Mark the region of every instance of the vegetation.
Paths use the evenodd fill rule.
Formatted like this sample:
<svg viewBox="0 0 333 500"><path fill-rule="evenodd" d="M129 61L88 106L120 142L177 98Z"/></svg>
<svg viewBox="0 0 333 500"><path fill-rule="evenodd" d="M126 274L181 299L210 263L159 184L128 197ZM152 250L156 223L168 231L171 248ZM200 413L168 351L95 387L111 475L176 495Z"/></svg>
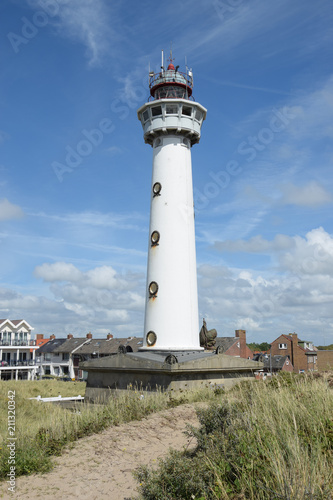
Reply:
<svg viewBox="0 0 333 500"><path fill-rule="evenodd" d="M200 425L200 429L188 428L188 434L197 438L196 450L182 452L173 451L160 462L157 471L143 466L136 473L142 498L146 500L208 499L267 500L281 499L286 500L332 500L333 482L333 376L328 374L312 376L284 374L267 383L262 381L242 383L227 393L221 395L218 402L211 403L208 408L197 410Z"/></svg>
<svg viewBox="0 0 333 500"><path fill-rule="evenodd" d="M271 346L270 344L266 342L258 343L253 342L246 345L253 351L269 351Z"/></svg>
<svg viewBox="0 0 333 500"><path fill-rule="evenodd" d="M327 346L317 346L317 349L320 350L333 350L333 344L331 344Z"/></svg>
<svg viewBox="0 0 333 500"><path fill-rule="evenodd" d="M127 393L110 399L109 403L105 405L79 404L71 411L50 403L43 403L29 398L41 395L41 397L85 395L85 382L63 382L52 380L42 381L0 381L0 434L2 438L0 445L0 479L7 479L9 451L7 446L8 430L8 391L15 391L15 446L16 476L49 471L52 467L52 456L61 454L65 446L82 437L96 433L110 426L141 419L151 413L181 404L215 398L214 391L205 389L194 391L171 393L145 393L131 390Z"/></svg>

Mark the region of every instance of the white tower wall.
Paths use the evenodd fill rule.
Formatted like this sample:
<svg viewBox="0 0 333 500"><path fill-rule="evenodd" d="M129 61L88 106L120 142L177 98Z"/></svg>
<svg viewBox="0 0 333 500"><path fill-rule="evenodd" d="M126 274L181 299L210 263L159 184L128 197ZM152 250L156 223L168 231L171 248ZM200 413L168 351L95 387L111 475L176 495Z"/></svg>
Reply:
<svg viewBox="0 0 333 500"><path fill-rule="evenodd" d="M191 146L199 141L202 122L205 118L206 110L200 104L184 99L168 99L157 100L147 103L138 110L138 115L143 127L145 141L153 147L153 167L152 178L146 296L145 319L143 349L161 351L200 350L197 284L194 217L191 154ZM159 193L155 190L157 183L160 188Z"/></svg>
<svg viewBox="0 0 333 500"><path fill-rule="evenodd" d="M153 165L152 188L157 181L161 184L161 190L159 195L155 196L152 189L151 205L150 236L155 231L159 231L160 239L157 245L153 247L149 238L147 281L147 291L145 318L145 332L154 331L157 338L156 345L151 347L160 350L186 350L199 349L199 332L195 241L193 198L191 153L189 140L181 136L168 136L155 140L161 142L153 151ZM155 297L150 297L149 290L149 284L154 281L158 284L158 291Z"/></svg>

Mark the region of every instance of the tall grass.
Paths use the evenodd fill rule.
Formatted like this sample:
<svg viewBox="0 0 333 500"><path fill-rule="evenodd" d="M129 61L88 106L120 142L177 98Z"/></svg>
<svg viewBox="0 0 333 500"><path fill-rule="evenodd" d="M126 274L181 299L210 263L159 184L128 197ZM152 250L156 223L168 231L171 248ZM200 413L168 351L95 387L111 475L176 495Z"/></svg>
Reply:
<svg viewBox="0 0 333 500"><path fill-rule="evenodd" d="M8 435L7 420L7 412L8 390L15 390L16 416L16 476L29 474L35 472L46 472L52 468L52 456L61 454L64 446L82 437L96 433L112 425L117 425L131 421L141 419L151 413L184 403L205 400L214 398L214 391L205 389L193 391L172 393L165 393L158 391L154 393L142 392L131 390L116 397L111 398L107 404L103 405L83 404L77 405L73 411L67 410L57 405L27 399L39 395L43 397L56 396L60 394L64 396L84 395L85 383L50 381L1 381L0 386L0 433L2 440L0 454L0 479L6 479L9 471L7 439Z"/></svg>
<svg viewBox="0 0 333 500"><path fill-rule="evenodd" d="M207 408L197 410L200 423L200 429L189 429L189 434L197 439L197 448L189 453L173 452L160 462L159 469L151 471L147 466L137 470L141 496L146 500L207 499L282 500L332 500L333 479L333 376L295 376L287 374L270 382L245 382L221 397L218 403L214 402Z"/></svg>

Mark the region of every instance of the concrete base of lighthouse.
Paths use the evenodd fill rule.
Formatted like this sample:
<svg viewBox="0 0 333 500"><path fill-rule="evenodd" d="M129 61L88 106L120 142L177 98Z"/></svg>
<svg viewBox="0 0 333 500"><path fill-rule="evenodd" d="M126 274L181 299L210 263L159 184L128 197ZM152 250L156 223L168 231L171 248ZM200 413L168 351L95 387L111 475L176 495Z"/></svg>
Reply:
<svg viewBox="0 0 333 500"><path fill-rule="evenodd" d="M212 352L185 351L165 352L146 352L118 354L81 363L79 367L88 372L88 377L85 397L87 401L103 403L116 392L124 391L133 388L152 391L161 390L165 391L172 390L200 388L206 385L228 388L242 379L254 378L254 372L263 367L262 363Z"/></svg>

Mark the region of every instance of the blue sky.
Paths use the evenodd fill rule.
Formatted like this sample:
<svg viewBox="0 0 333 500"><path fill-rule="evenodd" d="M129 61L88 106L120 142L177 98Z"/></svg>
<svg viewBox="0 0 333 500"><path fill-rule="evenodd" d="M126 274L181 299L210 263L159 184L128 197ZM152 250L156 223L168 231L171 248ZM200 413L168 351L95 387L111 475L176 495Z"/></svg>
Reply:
<svg viewBox="0 0 333 500"><path fill-rule="evenodd" d="M332 36L333 8L330 0L307 1L227 0L174 2L83 0L3 0L0 7L0 318L25 319L35 328L35 333L84 336L90 330L96 338L111 332L120 337L143 334L143 325L152 156L151 147L144 144L142 130L135 111L148 99L148 67L159 69L162 48L168 54L171 41L176 64L185 70L185 57L194 74L194 98L208 109L200 143L192 148L200 321L205 317L209 328L216 328L220 336L231 336L236 328L246 328L248 341L271 341L282 333L297 332L300 337L321 344L333 343L333 229L332 216L333 186L332 167L333 109Z"/></svg>

